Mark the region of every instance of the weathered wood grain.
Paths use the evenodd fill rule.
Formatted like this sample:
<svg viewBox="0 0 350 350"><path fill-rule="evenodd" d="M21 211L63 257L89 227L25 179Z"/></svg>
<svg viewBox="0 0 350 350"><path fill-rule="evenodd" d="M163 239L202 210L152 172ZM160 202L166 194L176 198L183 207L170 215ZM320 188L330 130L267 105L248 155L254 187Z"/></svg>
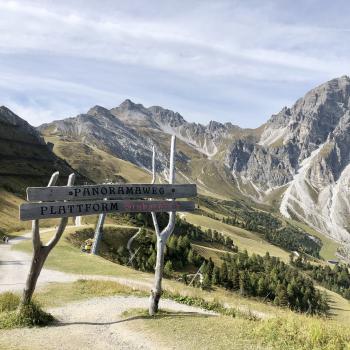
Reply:
<svg viewBox="0 0 350 350"><path fill-rule="evenodd" d="M96 201L85 201L67 202L61 201L55 202L25 203L20 205L20 220L24 221L29 220L52 218L72 217L76 216L93 215L102 213L125 212L156 212L193 211L195 208L195 203L188 201L154 201L132 200L98 200Z"/></svg>
<svg viewBox="0 0 350 350"><path fill-rule="evenodd" d="M27 188L27 201L39 201L75 200L87 200L108 198L113 199L129 199L152 198L166 198L170 199L195 197L197 194L197 189L195 184L116 184L104 184L100 185L70 186L35 187L31 187Z"/></svg>

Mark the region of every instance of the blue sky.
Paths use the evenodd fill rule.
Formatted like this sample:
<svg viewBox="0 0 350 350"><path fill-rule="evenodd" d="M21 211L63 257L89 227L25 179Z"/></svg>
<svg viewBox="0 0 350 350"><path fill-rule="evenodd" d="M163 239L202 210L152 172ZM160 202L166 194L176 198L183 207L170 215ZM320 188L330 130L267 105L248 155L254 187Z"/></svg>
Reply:
<svg viewBox="0 0 350 350"><path fill-rule="evenodd" d="M350 1L326 1L296 0L254 1L160 0L128 1L110 0L12 1L0 0L0 104L5 105L34 125L82 113L97 104L110 108L118 106L126 97L145 106L158 105L180 112L188 121L206 123L211 120L228 121L243 127L257 127L285 105L289 106L310 89L332 78L350 74L350 27L348 19Z"/></svg>

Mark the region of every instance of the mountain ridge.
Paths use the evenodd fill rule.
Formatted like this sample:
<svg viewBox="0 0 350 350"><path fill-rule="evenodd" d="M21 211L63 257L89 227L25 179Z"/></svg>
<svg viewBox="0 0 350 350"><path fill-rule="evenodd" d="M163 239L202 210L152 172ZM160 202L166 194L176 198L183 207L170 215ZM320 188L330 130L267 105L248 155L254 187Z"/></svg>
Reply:
<svg viewBox="0 0 350 350"><path fill-rule="evenodd" d="M311 90L289 107L282 108L280 112L271 116L265 124L255 129L244 129L230 123L222 123L211 121L206 125L187 122L181 114L159 106L146 107L139 103L135 103L128 99L112 109L107 109L101 106L94 106L86 113L75 117L42 125L37 129L45 136L54 136L67 140L74 139L112 154L150 171L151 165L151 151L154 144L157 148L157 170L166 176L168 155L169 135L174 134L178 137L181 150L177 151L177 160L179 176L187 181L196 181L202 188L214 193L224 182L227 186L224 191L230 197L240 195L254 200L259 203L269 204L271 198L281 214L289 218L297 218L318 229L336 240L350 241L350 234L347 228L350 224L343 213L350 210L349 204L339 187L348 186L350 158L346 151L350 145L350 79L347 75L331 80ZM216 185L214 180L220 177L225 179Z"/></svg>

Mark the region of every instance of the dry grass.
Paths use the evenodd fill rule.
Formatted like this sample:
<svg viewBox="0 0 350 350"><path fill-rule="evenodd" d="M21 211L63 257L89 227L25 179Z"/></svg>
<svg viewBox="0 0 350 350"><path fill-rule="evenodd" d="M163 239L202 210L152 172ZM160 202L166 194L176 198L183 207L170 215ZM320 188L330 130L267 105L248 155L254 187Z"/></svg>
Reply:
<svg viewBox="0 0 350 350"><path fill-rule="evenodd" d="M93 148L80 142L74 142L62 141L56 136L47 136L44 140L54 143L54 152L61 158L66 160L73 168L78 170L82 174L96 182L104 182L107 178L114 181L119 181L123 178L125 182L144 183L150 183L151 177L149 173L129 162L120 159L110 154L96 148ZM75 152L71 152L73 148Z"/></svg>
<svg viewBox="0 0 350 350"><path fill-rule="evenodd" d="M153 274L141 272L106 260L100 257L81 253L78 249L73 247L63 238L49 256L45 266L52 269L72 273L87 275L113 276L125 279L136 283L141 282L145 283L143 290L149 292L153 279ZM228 306L248 313L252 311L261 317L271 317L282 316L291 311L276 307L268 303L264 303L258 299L241 297L238 293L233 293L220 288L216 288L212 291L202 291L201 289L187 286L179 282L172 280L164 279L163 284L164 288L173 293L187 296L203 298L208 301L213 301L218 300ZM334 293L331 311L333 318L342 322L347 322L348 309L346 304L344 304L344 299ZM30 241L24 241L13 247L30 253L32 248ZM42 235L45 241L52 233L49 232ZM65 234L66 235L76 230L76 228L69 228Z"/></svg>
<svg viewBox="0 0 350 350"><path fill-rule="evenodd" d="M119 295L131 295L144 296L148 295L146 292L138 290L113 281L86 280L82 279L72 283L52 283L37 293L35 298L39 303L45 307L57 307L65 304L69 302L92 298L99 297L103 297Z"/></svg>
<svg viewBox="0 0 350 350"><path fill-rule="evenodd" d="M166 348L187 349L241 349L250 350L254 349L303 350L345 350L350 348L350 329L327 320L294 314L261 321L254 321L241 318L236 318L221 316L213 316L191 313L165 311L154 317L149 317L144 310L134 310L129 312L127 316L140 316L133 319L130 325L144 332L160 345Z"/></svg>

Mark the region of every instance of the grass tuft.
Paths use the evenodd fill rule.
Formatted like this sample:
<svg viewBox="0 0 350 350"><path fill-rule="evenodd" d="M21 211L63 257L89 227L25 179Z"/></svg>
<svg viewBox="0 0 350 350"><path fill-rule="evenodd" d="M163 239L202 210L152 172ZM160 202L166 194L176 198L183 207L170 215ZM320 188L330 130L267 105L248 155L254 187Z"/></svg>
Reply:
<svg viewBox="0 0 350 350"><path fill-rule="evenodd" d="M37 302L33 301L28 305L22 308L18 311L20 300L19 296L12 293L7 292L0 294L0 329L7 329L25 327L42 326L46 326L54 321L54 317L50 314L43 311L39 304Z"/></svg>
<svg viewBox="0 0 350 350"><path fill-rule="evenodd" d="M13 293L9 292L5 292L0 294L0 313L12 311L16 310L18 306L20 301L20 297L17 295Z"/></svg>

